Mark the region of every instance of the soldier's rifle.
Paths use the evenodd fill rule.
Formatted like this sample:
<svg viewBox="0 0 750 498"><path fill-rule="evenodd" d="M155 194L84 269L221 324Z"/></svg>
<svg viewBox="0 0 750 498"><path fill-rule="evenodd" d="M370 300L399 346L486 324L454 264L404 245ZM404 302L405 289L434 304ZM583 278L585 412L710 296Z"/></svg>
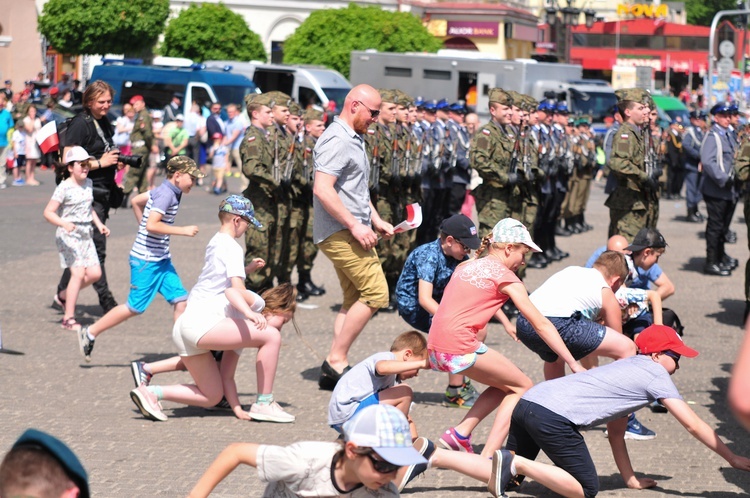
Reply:
<svg viewBox="0 0 750 498"><path fill-rule="evenodd" d="M378 125L375 131L375 143L372 154L370 176L370 189L372 193L377 194L379 191L380 167L379 145L380 137L380 130Z"/></svg>
<svg viewBox="0 0 750 498"><path fill-rule="evenodd" d="M279 153L279 139L278 135L279 131L276 126L274 136L274 160L272 168L272 177L275 185L280 185L281 181L281 177Z"/></svg>
<svg viewBox="0 0 750 498"><path fill-rule="evenodd" d="M392 151L391 164L391 175L393 180L397 182L400 178L400 174L398 153L399 149L398 144L398 129L395 129L393 133Z"/></svg>

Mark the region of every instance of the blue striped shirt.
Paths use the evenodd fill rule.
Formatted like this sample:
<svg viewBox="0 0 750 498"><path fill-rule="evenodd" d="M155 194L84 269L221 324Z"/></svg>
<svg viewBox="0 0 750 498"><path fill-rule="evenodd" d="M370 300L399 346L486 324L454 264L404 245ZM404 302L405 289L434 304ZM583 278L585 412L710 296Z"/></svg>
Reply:
<svg viewBox="0 0 750 498"><path fill-rule="evenodd" d="M131 250L130 256L146 261L158 261L171 258L169 247L170 236L166 234L157 234L149 233L146 228L148 217L152 211L162 214L161 221L173 226L179 206L182 193L180 189L168 181L163 181L160 185L150 192L149 199L144 209L135 241Z"/></svg>

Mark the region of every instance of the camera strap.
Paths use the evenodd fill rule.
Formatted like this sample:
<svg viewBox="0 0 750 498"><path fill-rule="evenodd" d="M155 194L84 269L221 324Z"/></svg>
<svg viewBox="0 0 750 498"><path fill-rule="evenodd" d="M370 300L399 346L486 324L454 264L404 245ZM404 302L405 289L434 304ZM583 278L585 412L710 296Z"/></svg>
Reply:
<svg viewBox="0 0 750 498"><path fill-rule="evenodd" d="M114 143L109 141L105 136L97 120L93 119L94 124L97 132L100 138L101 138L105 145L105 152L110 150L110 149L114 148Z"/></svg>

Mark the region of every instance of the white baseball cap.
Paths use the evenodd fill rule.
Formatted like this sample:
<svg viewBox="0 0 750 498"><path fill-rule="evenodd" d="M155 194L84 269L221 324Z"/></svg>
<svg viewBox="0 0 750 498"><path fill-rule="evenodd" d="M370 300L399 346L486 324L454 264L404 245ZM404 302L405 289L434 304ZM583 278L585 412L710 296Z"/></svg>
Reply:
<svg viewBox="0 0 750 498"><path fill-rule="evenodd" d="M384 404L377 404L365 407L343 425L342 429L344 434L345 441L354 443L358 446L371 448L382 458L392 464L402 466L427 463L426 459L412 446L412 440L408 421L403 413L393 406Z"/></svg>
<svg viewBox="0 0 750 498"><path fill-rule="evenodd" d="M492 233L493 243L520 243L526 245L534 252L544 252L533 241L526 227L519 221L512 218L505 218L497 223L493 229Z"/></svg>
<svg viewBox="0 0 750 498"><path fill-rule="evenodd" d="M74 146L68 150L65 154L64 162L67 164L73 162L82 162L91 159L97 159L90 155L83 147L79 146Z"/></svg>

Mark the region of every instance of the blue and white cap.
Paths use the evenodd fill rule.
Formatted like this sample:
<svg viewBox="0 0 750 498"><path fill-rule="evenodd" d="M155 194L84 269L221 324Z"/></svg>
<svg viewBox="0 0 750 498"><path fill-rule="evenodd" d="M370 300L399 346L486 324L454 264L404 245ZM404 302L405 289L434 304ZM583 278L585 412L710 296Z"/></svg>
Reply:
<svg viewBox="0 0 750 498"><path fill-rule="evenodd" d="M450 106L449 101L448 103L447 99L443 98L437 102L436 107L437 110L447 110Z"/></svg>
<svg viewBox="0 0 750 498"><path fill-rule="evenodd" d="M220 203L219 212L225 212L237 215L243 218L254 225L258 228L262 228L262 224L254 217L254 208L252 202L248 199L239 195L230 195Z"/></svg>
<svg viewBox="0 0 750 498"><path fill-rule="evenodd" d="M358 446L371 448L382 458L392 464L402 466L427 463L426 459L412 446L411 434L408 421L403 413L393 406L384 404L369 405L357 413L342 426L345 441L354 443Z"/></svg>

